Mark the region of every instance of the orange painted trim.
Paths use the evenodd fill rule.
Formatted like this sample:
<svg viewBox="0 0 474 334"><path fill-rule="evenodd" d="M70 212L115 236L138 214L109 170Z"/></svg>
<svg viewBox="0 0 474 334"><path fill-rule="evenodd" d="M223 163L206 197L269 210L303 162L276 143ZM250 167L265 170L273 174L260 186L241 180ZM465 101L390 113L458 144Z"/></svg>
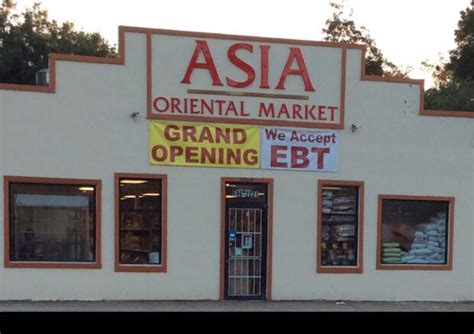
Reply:
<svg viewBox="0 0 474 334"><path fill-rule="evenodd" d="M474 110L473 112L465 111L453 111L433 110L422 110L421 115L425 116L429 116L450 117L457 117L470 118L474 118Z"/></svg>
<svg viewBox="0 0 474 334"><path fill-rule="evenodd" d="M152 272L167 273L167 196L168 192L167 181L167 175L161 174L129 173L114 173L114 199L115 207L114 211L115 221L115 272ZM120 261L120 178L129 178L146 179L161 180L161 202L162 200L161 207L161 257L162 263L159 265L141 265L121 264Z"/></svg>
<svg viewBox="0 0 474 334"><path fill-rule="evenodd" d="M34 268L57 269L101 269L101 262L101 203L102 185L101 180L91 179L50 178L42 177L35 177L15 176L5 175L4 178L4 264L5 268ZM10 209L9 195L10 183L54 184L71 185L90 185L95 187L95 209L96 213L95 240L95 262L44 262L10 261L10 217L9 213Z"/></svg>
<svg viewBox="0 0 474 334"><path fill-rule="evenodd" d="M119 29L121 28L128 32L148 33L160 35L165 35L187 37L200 37L217 39L242 41L261 42L284 44L295 44L312 46L336 48L342 48L344 47L352 49L359 49L363 48L363 45L348 43L344 43L320 41L293 39L266 37L243 35L236 35L215 33L175 30L162 29L144 28L128 26L120 26Z"/></svg>
<svg viewBox="0 0 474 334"><path fill-rule="evenodd" d="M424 80L406 78L388 77L371 75L367 75L365 71L365 56L367 47L363 46L361 49L361 81L365 81L384 82L392 83L411 84L419 85L420 91L420 96L419 115L424 116L454 117L474 118L474 112L464 111L457 111L435 110L424 110L424 91L425 93L424 84Z"/></svg>
<svg viewBox="0 0 474 334"><path fill-rule="evenodd" d="M346 76L347 68L346 70L347 64L347 48L343 46L342 50L341 61L341 76L340 99L340 117L338 125L339 126L334 129L338 129L342 130L344 129L345 119L345 110L346 88ZM329 127L325 126L327 127L325 128L331 128Z"/></svg>
<svg viewBox="0 0 474 334"><path fill-rule="evenodd" d="M152 120L171 121L183 121L205 123L239 124L252 125L275 126L290 127L313 128L338 129L342 129L344 128L343 124L337 123L318 123L302 122L280 121L267 120L249 119L228 118L222 117L209 117L191 116L169 115L164 115L150 114L148 118Z"/></svg>
<svg viewBox="0 0 474 334"><path fill-rule="evenodd" d="M364 239L364 214L365 198L364 181L330 180L322 180L318 180L317 189L317 212L316 259L316 273L363 273L363 261ZM346 266L342 267L332 266L323 266L321 262L321 251L322 221L322 189L327 186L357 187L359 192L358 197L359 198L358 203L359 204L358 211L358 232L357 255L357 266Z"/></svg>
<svg viewBox="0 0 474 334"><path fill-rule="evenodd" d="M0 90L8 90L43 93L56 93L56 69L57 61L63 61L78 62L102 64L119 65L124 65L125 61L125 47L124 42L125 40L124 35L127 30L122 27L119 27L118 50L118 58L108 57L85 56L79 55L65 54L51 53L49 56L49 77L50 81L49 85L45 86L14 84L0 83Z"/></svg>
<svg viewBox="0 0 474 334"><path fill-rule="evenodd" d="M151 33L147 32L146 35L146 62L147 90L147 119L152 119L152 103L151 99L152 93L152 77L151 73L152 65L152 37Z"/></svg>
<svg viewBox="0 0 474 334"><path fill-rule="evenodd" d="M145 28L126 26L118 26L118 58L106 57L100 57L60 54L50 54L49 58L50 82L49 86L43 86L0 83L0 90L10 90L27 92L50 93L55 93L56 89L56 60L63 61L118 65L125 65L125 33L142 33L147 35L147 74L151 71L151 35L156 34L176 36L199 37L229 40L263 42L286 44L295 44L309 46L340 48L345 52L348 49L357 49L361 50L361 80L366 81L385 82L411 84L415 84L420 86L420 96L424 98L424 80L366 75L365 70L365 60L366 46L356 44L305 40L261 37L241 35L233 35L212 33ZM427 116L457 117L474 118L474 112L458 111L424 110L424 99L420 98L420 111L420 115ZM276 121L279 123L263 124L262 125L309 127L335 129L344 129L344 123L340 120L339 124L314 123L304 126L300 124L304 122L292 122ZM150 119L159 119L152 116L151 105L151 88L147 88L147 117ZM343 110L344 106L343 95L341 89L341 118L343 121L344 115ZM147 87L151 87L151 78L149 79L147 75ZM345 92L345 70L343 70L344 83L343 87ZM186 116L183 117L175 120L185 120ZM204 118L200 118L200 121L209 121ZM343 62L343 69L347 65ZM239 122L242 124L253 124L247 123Z"/></svg>
<svg viewBox="0 0 474 334"><path fill-rule="evenodd" d="M454 223L454 211L455 197L429 196L396 195L381 194L378 197L378 207L377 230L376 268L378 270L453 270L453 245ZM448 208L449 212L448 231L449 231L448 240L448 246L447 265L413 265L403 264L399 265L393 264L388 265L381 262L382 256L381 257L382 245L382 212L383 200L394 200L417 201L435 201L448 202L449 204Z"/></svg>
<svg viewBox="0 0 474 334"><path fill-rule="evenodd" d="M361 72L360 76L362 81L369 81L384 82L395 83L414 84L423 85L424 80L406 78L392 77L387 77L375 75L367 75L366 72L365 67L366 63L365 58L367 47L363 46L361 50Z"/></svg>
<svg viewBox="0 0 474 334"><path fill-rule="evenodd" d="M266 289L265 297L268 301L272 299L272 260L273 238L273 203L274 183L274 179L270 178L245 178L225 177L221 177L221 229L220 252L220 275L219 298L221 301L225 300L225 229L226 225L225 216L225 184L228 182L251 183L260 183L267 184L268 198L267 223L267 260Z"/></svg>

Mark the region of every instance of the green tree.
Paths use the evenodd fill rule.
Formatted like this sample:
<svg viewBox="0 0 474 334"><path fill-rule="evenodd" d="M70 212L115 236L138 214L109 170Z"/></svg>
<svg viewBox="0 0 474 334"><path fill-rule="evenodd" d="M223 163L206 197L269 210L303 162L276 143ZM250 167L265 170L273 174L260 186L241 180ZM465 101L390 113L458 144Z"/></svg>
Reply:
<svg viewBox="0 0 474 334"><path fill-rule="evenodd" d="M48 67L48 54L53 53L61 53L94 56L117 56L115 46L110 46L106 40L97 33L88 33L75 30L73 23L67 22L60 25L54 20L49 20L47 10L41 8L41 3L35 3L32 8L27 8L21 15L15 14L16 3L12 0L2 0L2 6L0 10L0 83L35 84L35 75L38 70Z"/></svg>
<svg viewBox="0 0 474 334"><path fill-rule="evenodd" d="M322 32L325 40L332 42L353 43L364 44L367 46L366 57L366 74L371 75L379 75L401 77L406 77L410 69L403 69L399 67L385 58L382 52L377 46L375 40L370 35L369 31L363 26L358 27L355 23L352 17L353 13L352 9L348 9L344 0L338 3L330 1L330 5L333 9L333 13L331 18L327 20Z"/></svg>
<svg viewBox="0 0 474 334"><path fill-rule="evenodd" d="M429 89L425 92L425 109L441 110L474 111L474 0L471 0L471 6L460 12L460 19L458 22L458 27L455 31L455 40L457 47L449 52L449 60L446 62L441 61L436 65L430 65L433 70L433 77L435 81L436 87Z"/></svg>

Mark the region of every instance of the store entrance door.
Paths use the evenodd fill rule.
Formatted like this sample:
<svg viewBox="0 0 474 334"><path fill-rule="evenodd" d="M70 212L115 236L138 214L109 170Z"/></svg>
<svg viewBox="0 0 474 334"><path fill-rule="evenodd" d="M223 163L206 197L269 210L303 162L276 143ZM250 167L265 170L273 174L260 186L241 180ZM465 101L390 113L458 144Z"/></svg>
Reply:
<svg viewBox="0 0 474 334"><path fill-rule="evenodd" d="M224 295L224 299L266 299L267 279L267 232L268 226L267 222L268 210L268 185L264 183L225 182L225 228Z"/></svg>

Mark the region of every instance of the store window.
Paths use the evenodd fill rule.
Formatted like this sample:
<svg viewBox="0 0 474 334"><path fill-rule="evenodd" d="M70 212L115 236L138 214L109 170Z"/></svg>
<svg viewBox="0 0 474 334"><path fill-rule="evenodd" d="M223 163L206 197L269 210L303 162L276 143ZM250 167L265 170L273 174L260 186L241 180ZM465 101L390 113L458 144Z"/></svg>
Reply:
<svg viewBox="0 0 474 334"><path fill-rule="evenodd" d="M379 239L377 269L451 269L453 214L454 197L427 197L379 195Z"/></svg>
<svg viewBox="0 0 474 334"><path fill-rule="evenodd" d="M153 174L136 174L122 173L115 175L116 197L116 229L117 233L116 248L116 271L141 271L166 272L166 176Z"/></svg>
<svg viewBox="0 0 474 334"><path fill-rule="evenodd" d="M38 178L5 176L5 186L7 191L5 211L6 231L6 243L5 266L10 267L89 268L100 268L100 251L99 242L100 220L100 180L85 180Z"/></svg>
<svg viewBox="0 0 474 334"><path fill-rule="evenodd" d="M359 181L321 180L318 183L318 232L317 255L317 272L322 273L362 273L363 215L364 183Z"/></svg>

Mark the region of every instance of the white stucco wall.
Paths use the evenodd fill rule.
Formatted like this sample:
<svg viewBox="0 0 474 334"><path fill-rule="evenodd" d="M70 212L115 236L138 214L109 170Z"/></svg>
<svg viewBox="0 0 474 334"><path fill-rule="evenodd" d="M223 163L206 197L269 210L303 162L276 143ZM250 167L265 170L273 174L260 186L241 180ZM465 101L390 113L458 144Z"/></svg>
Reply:
<svg viewBox="0 0 474 334"><path fill-rule="evenodd" d="M153 166L148 164L148 122L146 118L146 77L145 34L126 33L126 57L124 66L57 61L57 92L53 94L0 90L0 171L2 175L102 179L102 269L7 269L0 265L0 300L17 299L55 299L74 300L129 299L219 299L220 219L220 177L262 177L274 179L273 250L272 294L274 299L429 300L472 300L474 296L473 281L473 210L474 120L462 118L428 117L419 115L419 89L418 85L360 81L360 50L349 50L347 55L346 128L341 131L339 169L338 173L318 173L287 171ZM453 271L375 270L377 207L377 195L388 194L445 196L455 196L454 254ZM168 273L114 273L114 172L159 173L168 174ZM364 268L362 274L316 274L316 187L318 179L360 180L365 182ZM133 112L141 112L136 123L128 116ZM349 130L352 122L360 127L354 134ZM0 245L4 241L3 224L0 224ZM3 259L3 247L0 247L0 259Z"/></svg>

